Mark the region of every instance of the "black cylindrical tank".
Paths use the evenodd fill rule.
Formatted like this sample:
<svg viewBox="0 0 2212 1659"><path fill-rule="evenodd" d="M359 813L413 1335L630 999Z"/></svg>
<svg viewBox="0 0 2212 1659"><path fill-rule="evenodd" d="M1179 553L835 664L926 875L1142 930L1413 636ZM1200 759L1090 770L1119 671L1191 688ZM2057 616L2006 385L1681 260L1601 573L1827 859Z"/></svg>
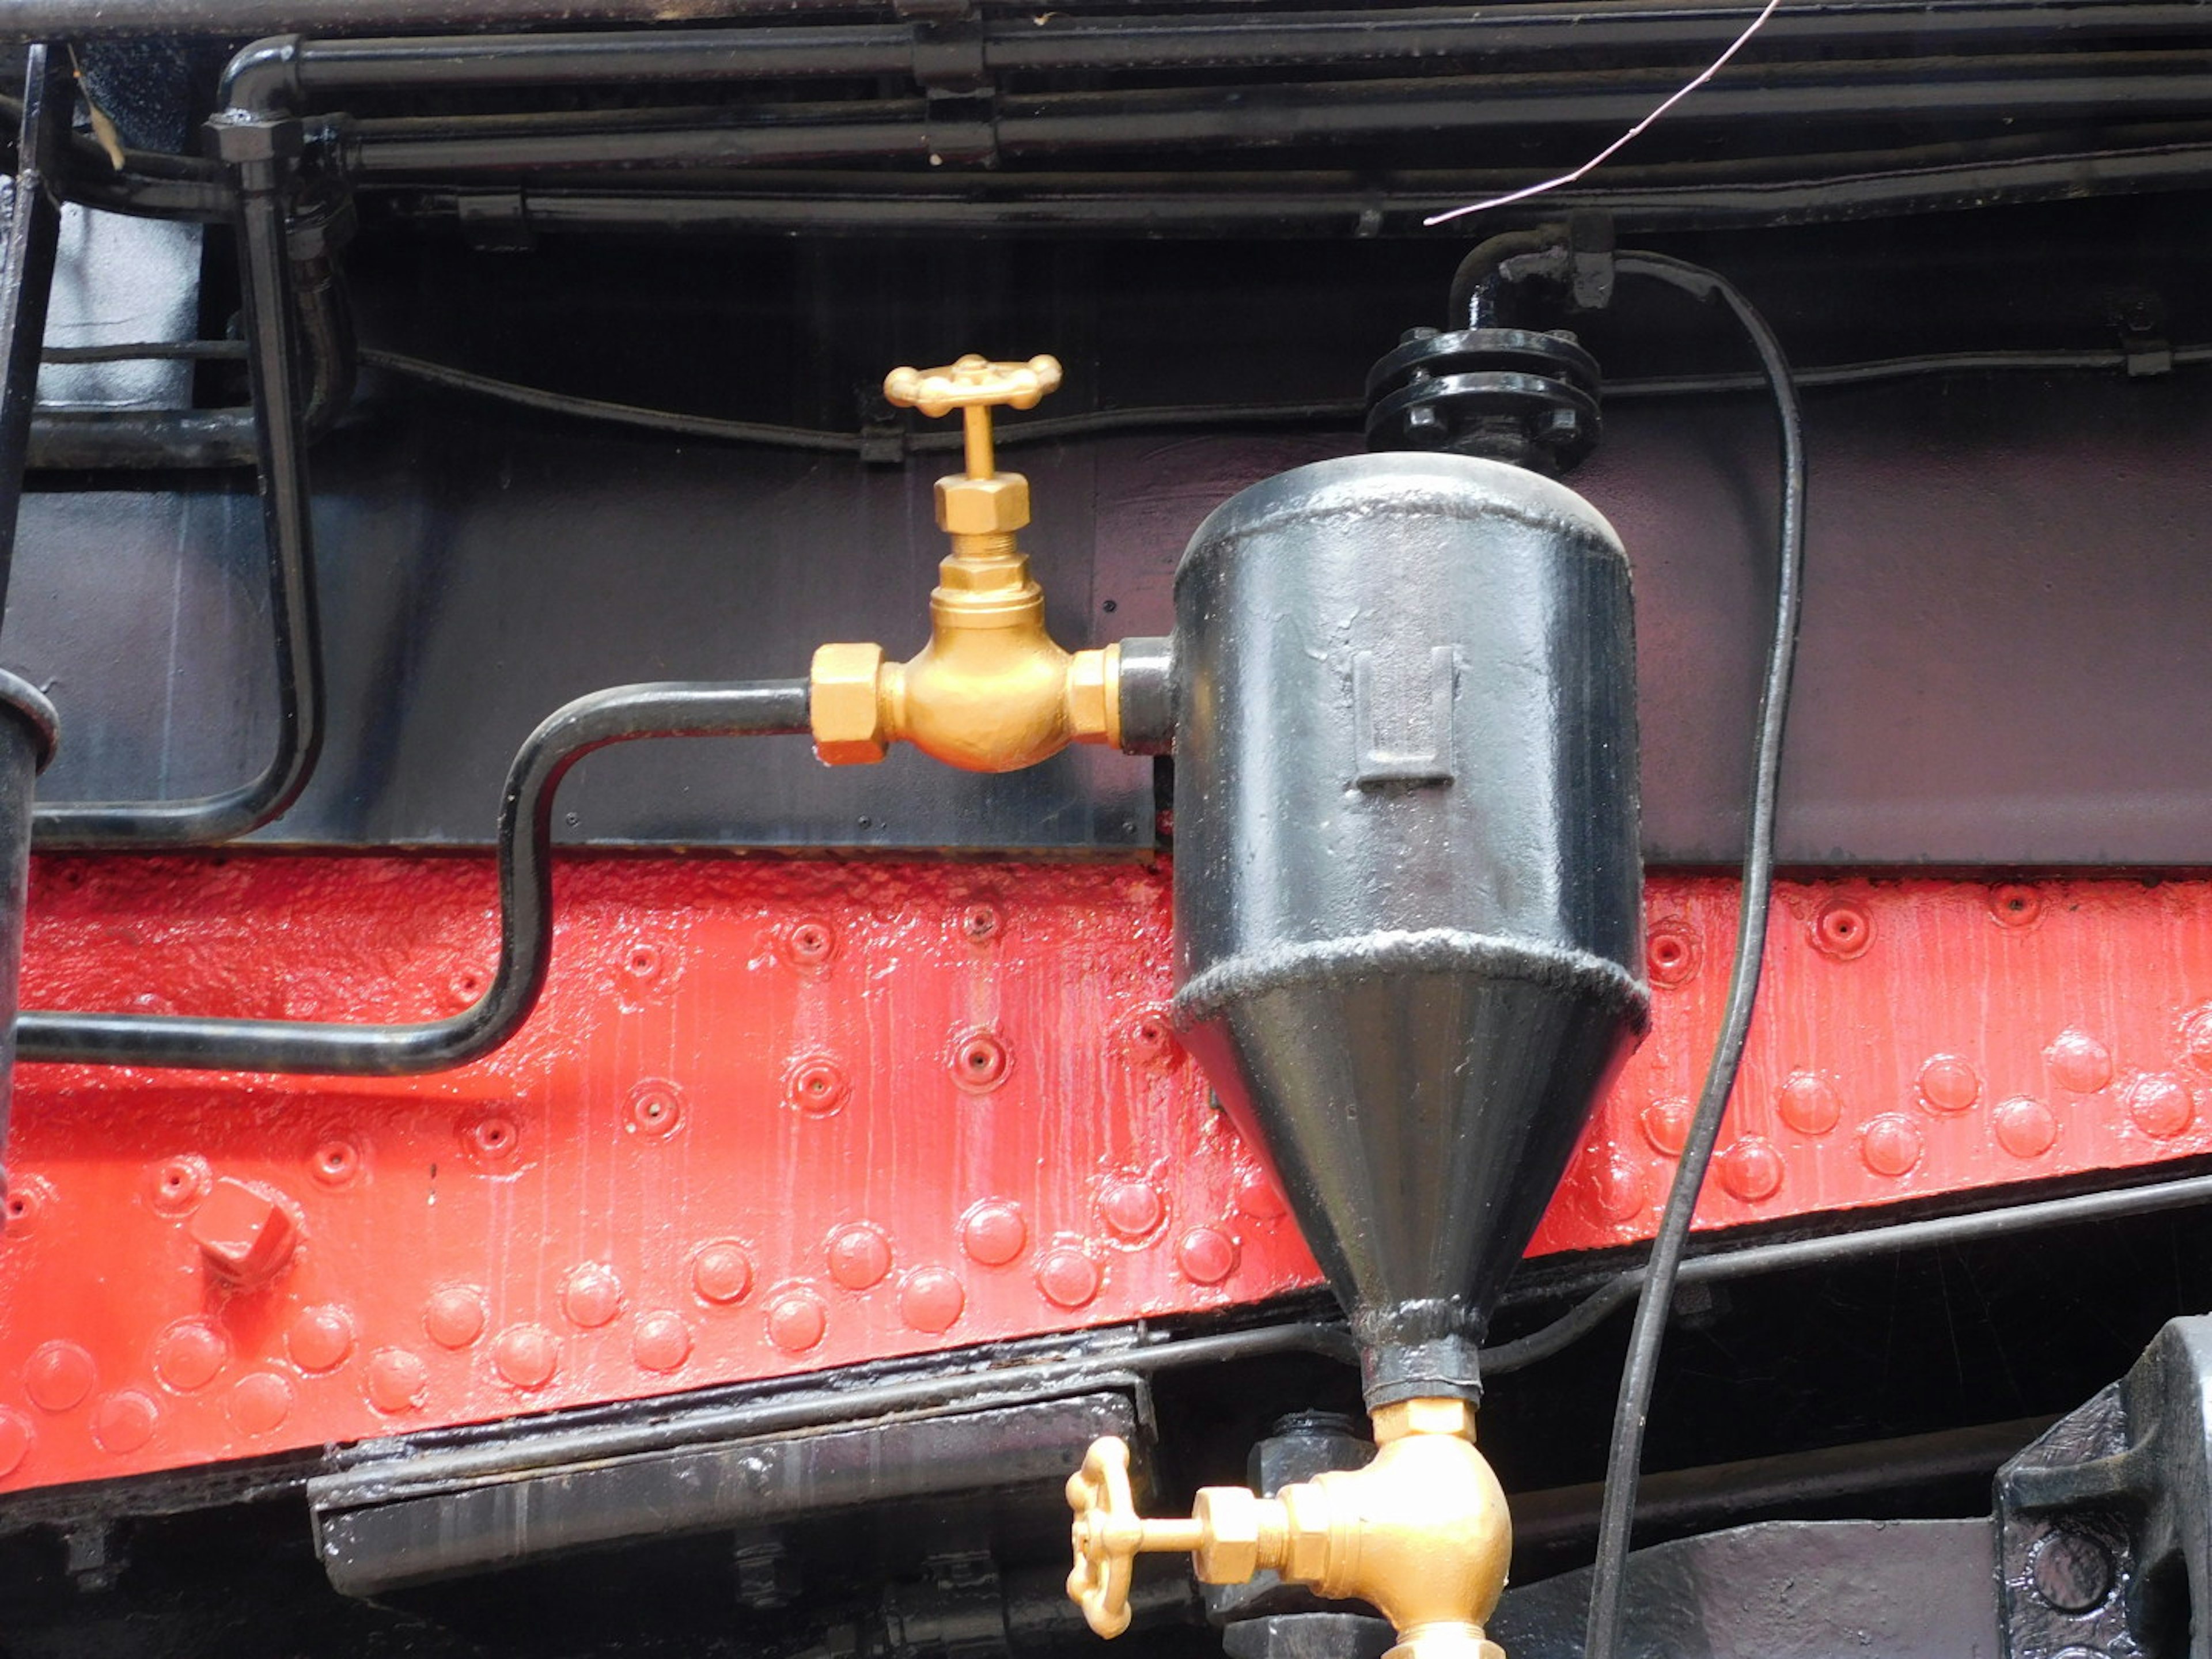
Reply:
<svg viewBox="0 0 2212 1659"><path fill-rule="evenodd" d="M1565 486L1510 465L1450 454L1384 453L1323 461L1267 480L1224 503L1194 534L1176 577L1175 898L1178 1024L1238 1125L1266 1152L1364 1346L1369 1402L1480 1393L1474 1354L1504 1277L1524 1249L1598 1095L1644 1024L1633 641L1629 565L1606 520Z"/></svg>

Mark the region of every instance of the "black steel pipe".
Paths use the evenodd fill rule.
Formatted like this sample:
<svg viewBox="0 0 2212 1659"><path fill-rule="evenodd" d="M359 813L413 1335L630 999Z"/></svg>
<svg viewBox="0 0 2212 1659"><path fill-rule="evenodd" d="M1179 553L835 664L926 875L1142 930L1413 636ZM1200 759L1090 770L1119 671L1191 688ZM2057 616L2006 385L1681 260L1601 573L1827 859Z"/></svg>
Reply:
<svg viewBox="0 0 2212 1659"><path fill-rule="evenodd" d="M555 795L566 773L587 754L615 744L653 738L800 735L808 730L808 684L801 680L727 684L651 684L610 689L580 698L551 714L525 742L510 768L500 810L497 840L501 915L501 956L489 985L475 1005L447 1019L406 1024L367 1024L31 1011L17 1015L15 1030L20 1057L30 1060L330 1075L401 1076L450 1069L481 1057L506 1042L527 1018L544 984L552 950L551 820Z"/></svg>
<svg viewBox="0 0 2212 1659"><path fill-rule="evenodd" d="M279 729L277 751L257 776L218 794L167 801L46 803L36 811L36 844L46 850L116 846L146 848L210 844L241 836L279 816L303 790L320 752L324 714L323 665L313 569L313 545L297 303L287 232L283 169L267 161L241 166L236 228L241 272L242 312L269 558L269 590Z"/></svg>

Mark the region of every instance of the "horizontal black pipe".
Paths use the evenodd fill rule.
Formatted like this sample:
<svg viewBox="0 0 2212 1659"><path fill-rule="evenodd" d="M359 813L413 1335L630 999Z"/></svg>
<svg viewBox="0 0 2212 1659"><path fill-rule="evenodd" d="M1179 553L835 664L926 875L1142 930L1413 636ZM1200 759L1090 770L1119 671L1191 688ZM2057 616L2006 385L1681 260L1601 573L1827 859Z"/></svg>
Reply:
<svg viewBox="0 0 2212 1659"><path fill-rule="evenodd" d="M499 963L484 994L469 1008L447 1019L404 1024L368 1024L35 1011L20 1012L15 1025L19 1058L27 1060L327 1075L408 1076L459 1066L492 1051L520 1029L543 989L552 951L551 814L561 779L585 756L611 744L653 738L757 736L802 733L808 730L808 684L794 680L719 684L667 683L614 688L581 697L553 714L526 741L509 769L496 835L501 927Z"/></svg>
<svg viewBox="0 0 2212 1659"><path fill-rule="evenodd" d="M457 220L472 194L519 215L523 226L539 232L844 234L995 233L1279 236L1396 234L1416 231L1424 215L1528 180L1439 175L1431 188L1364 189L1333 176L1310 182L1238 175L1218 182L1196 171L1174 175L1000 176L966 189L910 191L848 173L829 187L788 177L768 186L673 191L505 185L403 191L390 198L400 213ZM2212 185L2212 143L2192 143L1870 170L1769 181L1626 186L1605 181L1555 191L1530 205L1540 215L1585 206L1611 211L1623 231L1796 225L2113 195L2189 190Z"/></svg>

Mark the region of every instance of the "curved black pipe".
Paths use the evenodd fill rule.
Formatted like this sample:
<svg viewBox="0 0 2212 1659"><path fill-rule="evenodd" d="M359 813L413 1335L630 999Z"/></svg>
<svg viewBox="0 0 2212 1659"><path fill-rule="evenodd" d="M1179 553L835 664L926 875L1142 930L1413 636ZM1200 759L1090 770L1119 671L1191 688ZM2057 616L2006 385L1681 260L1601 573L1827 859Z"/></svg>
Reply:
<svg viewBox="0 0 2212 1659"><path fill-rule="evenodd" d="M501 923L499 963L485 994L468 1009L445 1020L388 1025L27 1011L15 1018L19 1060L326 1075L400 1076L450 1069L481 1057L507 1042L526 1019L544 988L552 949L551 819L556 792L569 769L586 755L611 744L651 738L793 735L808 731L808 683L793 680L723 684L661 683L613 688L581 697L549 716L521 746L509 770L501 805L497 843Z"/></svg>

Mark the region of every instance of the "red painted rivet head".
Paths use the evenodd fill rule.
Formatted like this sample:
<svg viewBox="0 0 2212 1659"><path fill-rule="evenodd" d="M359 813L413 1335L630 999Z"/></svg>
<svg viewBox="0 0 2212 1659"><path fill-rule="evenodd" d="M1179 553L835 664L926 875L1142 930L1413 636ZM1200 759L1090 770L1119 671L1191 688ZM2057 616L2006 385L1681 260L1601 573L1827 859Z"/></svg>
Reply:
<svg viewBox="0 0 2212 1659"><path fill-rule="evenodd" d="M2185 1056L2191 1065L2203 1071L2212 1073L2212 1004L2193 1011L2184 1021L2181 1035Z"/></svg>
<svg viewBox="0 0 2212 1659"><path fill-rule="evenodd" d="M2043 906L2041 895L2036 887L2022 884L2008 884L1996 886L1990 890L1989 903L1991 917L2001 926L2017 928L2030 926L2039 917Z"/></svg>
<svg viewBox="0 0 2212 1659"><path fill-rule="evenodd" d="M817 920L800 921L790 929L786 939L787 952L793 962L807 966L817 966L827 962L834 954L836 945L836 934L828 923Z"/></svg>
<svg viewBox="0 0 2212 1659"><path fill-rule="evenodd" d="M1951 1054L1937 1054L1925 1061L1917 1077L1917 1091L1921 1102L1929 1111L1942 1115L1954 1115L1969 1110L1980 1097L1982 1083L1976 1068L1964 1058Z"/></svg>
<svg viewBox="0 0 2212 1659"><path fill-rule="evenodd" d="M1009 1200L984 1200L970 1207L962 1220L960 1233L963 1248L970 1259L984 1266L1000 1267L1017 1259L1027 1244L1027 1224L1019 1206Z"/></svg>
<svg viewBox="0 0 2212 1659"><path fill-rule="evenodd" d="M950 1064L954 1080L964 1089L979 1091L993 1089L1004 1080L1011 1066L1011 1054L1003 1042L993 1032L979 1029L963 1035L953 1045Z"/></svg>
<svg viewBox="0 0 2212 1659"><path fill-rule="evenodd" d="M632 1356L640 1369L659 1374L672 1373L684 1366L692 1349L691 1332L682 1316L672 1311L660 1310L641 1314L632 1332Z"/></svg>
<svg viewBox="0 0 2212 1659"><path fill-rule="evenodd" d="M621 1279L611 1267L597 1263L582 1265L572 1270L563 1285L562 1295L563 1312L577 1327L597 1329L613 1321L622 1307L623 1293Z"/></svg>
<svg viewBox="0 0 2212 1659"><path fill-rule="evenodd" d="M1237 1178L1233 1201L1239 1212L1255 1220L1273 1220L1280 1218L1287 1213L1287 1202L1276 1185L1265 1170L1249 1167Z"/></svg>
<svg viewBox="0 0 2212 1659"><path fill-rule="evenodd" d="M754 1271L750 1255L739 1243L724 1240L702 1245L693 1256L692 1279L695 1291L703 1300L714 1304L732 1304L742 1301L752 1287Z"/></svg>
<svg viewBox="0 0 2212 1659"><path fill-rule="evenodd" d="M848 1290L860 1291L874 1286L888 1275L892 1265L892 1251L890 1240L881 1229L866 1222L838 1229L830 1237L826 1252L827 1267L833 1280Z"/></svg>
<svg viewBox="0 0 2212 1659"><path fill-rule="evenodd" d="M488 1308L483 1292L473 1285L446 1285L433 1291L424 1304L422 1323L427 1336L438 1346L451 1350L463 1349L477 1340L488 1322Z"/></svg>
<svg viewBox="0 0 2212 1659"><path fill-rule="evenodd" d="M2112 1080L2113 1068L2111 1054L2105 1046L2086 1032L2072 1028L2061 1032L2045 1050L2045 1059L2053 1081L2071 1093L2087 1094L2102 1091Z"/></svg>
<svg viewBox="0 0 2212 1659"><path fill-rule="evenodd" d="M288 1418L294 1401L294 1387L288 1379L276 1372L260 1371L243 1376L232 1387L228 1405L231 1419L243 1433L258 1436L276 1432Z"/></svg>
<svg viewBox="0 0 2212 1659"><path fill-rule="evenodd" d="M1176 1262L1180 1271L1195 1285L1219 1285L1235 1272L1240 1256L1237 1243L1229 1234L1215 1227L1200 1227L1185 1233L1176 1245Z"/></svg>
<svg viewBox="0 0 2212 1659"><path fill-rule="evenodd" d="M97 1382L97 1368L91 1352L82 1346L69 1340L52 1340L33 1350L25 1366L24 1388L31 1401L43 1411L57 1413L70 1410L82 1402Z"/></svg>
<svg viewBox="0 0 2212 1659"><path fill-rule="evenodd" d="M1647 1142L1664 1157L1679 1158L1684 1150L1694 1111L1690 1102L1678 1098L1652 1100L1639 1115L1639 1126Z"/></svg>
<svg viewBox="0 0 2212 1659"><path fill-rule="evenodd" d="M212 1183L212 1172L204 1159L188 1156L164 1160L150 1171L145 1186L149 1200L156 1211L170 1217L187 1213L203 1200Z"/></svg>
<svg viewBox="0 0 2212 1659"><path fill-rule="evenodd" d="M2016 1097L2000 1103L1991 1113L1992 1130L2000 1146L2011 1156L2026 1160L2039 1157L2051 1149L2057 1137L2059 1125L2056 1115L2046 1104L2029 1097Z"/></svg>
<svg viewBox="0 0 2212 1659"><path fill-rule="evenodd" d="M1085 1306L1097 1297L1102 1284L1102 1274L1096 1262L1081 1251L1069 1247L1049 1251L1037 1269L1036 1280L1041 1293L1053 1305L1070 1310Z"/></svg>
<svg viewBox="0 0 2212 1659"><path fill-rule="evenodd" d="M899 1304L902 1320L913 1329L933 1334L943 1334L957 1322L964 1309L965 1293L958 1277L945 1267L922 1267L907 1275L900 1289Z"/></svg>
<svg viewBox="0 0 2212 1659"><path fill-rule="evenodd" d="M1669 988L1685 985L1696 975L1701 956L1701 944L1697 932L1687 924L1677 920L1666 920L1652 923L1646 938L1646 966L1650 981L1655 986Z"/></svg>
<svg viewBox="0 0 2212 1659"><path fill-rule="evenodd" d="M140 1449L151 1439L161 1419L159 1407L149 1395L135 1390L123 1390L104 1397L94 1408L89 1424L94 1442L110 1454L125 1455Z"/></svg>
<svg viewBox="0 0 2212 1659"><path fill-rule="evenodd" d="M971 941L981 945L997 937L1001 928L1001 918L996 908L989 904L978 902L968 905L961 911L960 922L961 932Z"/></svg>
<svg viewBox="0 0 2212 1659"><path fill-rule="evenodd" d="M1859 1148L1862 1161L1871 1172L1891 1178L1902 1177L1917 1166L1923 1155L1924 1144L1919 1131L1908 1117L1888 1113L1869 1121L1861 1132Z"/></svg>
<svg viewBox="0 0 2212 1659"><path fill-rule="evenodd" d="M770 1301L763 1320L769 1341L779 1349L788 1353L804 1352L817 1346L826 1334L827 1309L818 1293L802 1288L784 1291Z"/></svg>
<svg viewBox="0 0 2212 1659"><path fill-rule="evenodd" d="M850 1085L845 1071L835 1060L819 1054L804 1057L793 1062L786 1073L784 1091L786 1101L810 1116L826 1117L837 1112L848 1097Z"/></svg>
<svg viewBox="0 0 2212 1659"><path fill-rule="evenodd" d="M226 1176L215 1182L204 1199L192 1212L187 1229L214 1276L236 1289L253 1288L272 1280L289 1265L299 1240L299 1226L289 1204L268 1191Z"/></svg>
<svg viewBox="0 0 2212 1659"><path fill-rule="evenodd" d="M333 1190L343 1188L353 1182L359 1172L360 1155L357 1147L349 1139L333 1138L321 1142L310 1152L307 1167L310 1176L319 1185Z"/></svg>
<svg viewBox="0 0 2212 1659"><path fill-rule="evenodd" d="M0 1408L0 1480L13 1475L26 1460L35 1441L35 1430L30 1420L21 1413L6 1408Z"/></svg>
<svg viewBox="0 0 2212 1659"><path fill-rule="evenodd" d="M365 1391L374 1409L390 1416L418 1409L427 1396L429 1381L428 1367L417 1354L400 1347L380 1348L370 1355L366 1368Z"/></svg>
<svg viewBox="0 0 2212 1659"><path fill-rule="evenodd" d="M543 1387L551 1380L558 1368L560 1348L558 1340L544 1327L532 1322L507 1327L494 1340L491 1351L494 1368L503 1380L518 1389L531 1390Z"/></svg>
<svg viewBox="0 0 2212 1659"><path fill-rule="evenodd" d="M659 946L647 941L639 941L633 944L623 958L622 969L625 976L635 984L648 984L659 976L662 969L664 959Z"/></svg>
<svg viewBox="0 0 2212 1659"><path fill-rule="evenodd" d="M11 1182L0 1178L0 1193L4 1193L4 1231L15 1236L26 1236L34 1231L55 1202L55 1191L50 1183L37 1176L19 1176ZM5 1170L0 1170L0 1177L4 1177Z"/></svg>
<svg viewBox="0 0 2212 1659"><path fill-rule="evenodd" d="M1815 949L1832 959L1840 961L1854 960L1864 954L1873 943L1875 927L1870 913L1858 904L1835 899L1822 906L1814 917L1811 926L1811 939Z"/></svg>
<svg viewBox="0 0 2212 1659"><path fill-rule="evenodd" d="M1581 1161L1579 1187L1586 1209L1601 1223L1620 1223L1634 1216L1644 1207L1647 1197L1643 1174L1636 1163L1614 1147L1601 1144L1591 1148Z"/></svg>
<svg viewBox="0 0 2212 1659"><path fill-rule="evenodd" d="M211 1321L203 1318L190 1318L170 1324L155 1340L151 1361L155 1376L163 1385L179 1393L195 1392L213 1382L228 1360L228 1344L222 1330Z"/></svg>
<svg viewBox="0 0 2212 1659"><path fill-rule="evenodd" d="M2197 1105L2194 1091L2180 1079L2169 1075L2148 1075L2137 1080L2127 1091L2127 1106L2130 1120L2142 1133L2157 1139L2168 1139L2184 1133L2196 1119Z"/></svg>
<svg viewBox="0 0 2212 1659"><path fill-rule="evenodd" d="M626 1101L625 1121L628 1132L654 1139L665 1139L676 1132L684 1121L684 1096L676 1084L664 1079L652 1079L641 1081L632 1088Z"/></svg>
<svg viewBox="0 0 2212 1659"><path fill-rule="evenodd" d="M1825 1076L1814 1072L1798 1072L1788 1079L1778 1092L1776 1111L1782 1122L1795 1132L1809 1136L1825 1135L1835 1128L1841 1119L1844 1105L1838 1091Z"/></svg>
<svg viewBox="0 0 2212 1659"><path fill-rule="evenodd" d="M323 1304L303 1309L294 1319L287 1336L287 1349L295 1363L306 1371L318 1373L337 1369L350 1355L356 1339L356 1325L349 1310L337 1304Z"/></svg>
<svg viewBox="0 0 2212 1659"><path fill-rule="evenodd" d="M1165 1218L1165 1202L1157 1186L1148 1181L1132 1177L1109 1181L1101 1192L1098 1202L1099 1212L1108 1229L1121 1237L1133 1240L1151 1233Z"/></svg>
<svg viewBox="0 0 2212 1659"><path fill-rule="evenodd" d="M1775 1196L1784 1183L1785 1167L1782 1156L1771 1143L1760 1136L1744 1136L1721 1152L1717 1159L1722 1186L1730 1195L1745 1203L1759 1203Z"/></svg>
<svg viewBox="0 0 2212 1659"><path fill-rule="evenodd" d="M463 1156L478 1168L505 1171L512 1169L520 1162L523 1136L520 1124L514 1116L496 1112L477 1115L462 1123L459 1133Z"/></svg>
<svg viewBox="0 0 2212 1659"><path fill-rule="evenodd" d="M1141 1011L1127 1027L1130 1049L1140 1059L1155 1064L1172 1060L1182 1053L1176 1038L1169 1012L1164 1005L1151 1005Z"/></svg>

